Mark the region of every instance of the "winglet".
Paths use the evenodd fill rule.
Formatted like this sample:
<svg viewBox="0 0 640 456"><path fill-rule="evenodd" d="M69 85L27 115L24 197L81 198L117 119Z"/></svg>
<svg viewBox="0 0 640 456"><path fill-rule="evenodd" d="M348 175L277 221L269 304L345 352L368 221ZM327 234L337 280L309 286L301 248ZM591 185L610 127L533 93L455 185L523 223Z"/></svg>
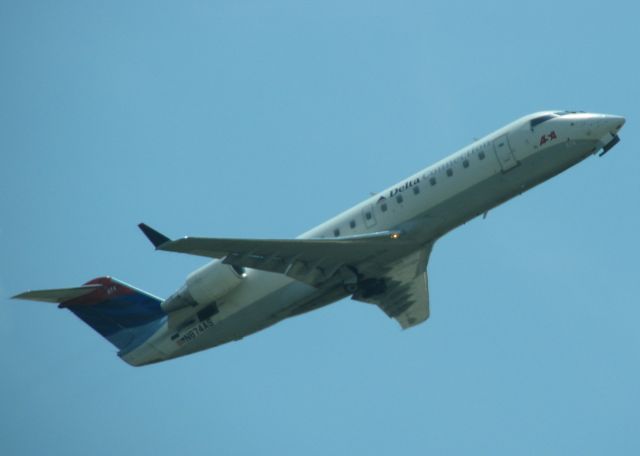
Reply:
<svg viewBox="0 0 640 456"><path fill-rule="evenodd" d="M166 243L171 241L171 239L143 223L139 223L138 226L144 234L154 246L156 249L160 246Z"/></svg>

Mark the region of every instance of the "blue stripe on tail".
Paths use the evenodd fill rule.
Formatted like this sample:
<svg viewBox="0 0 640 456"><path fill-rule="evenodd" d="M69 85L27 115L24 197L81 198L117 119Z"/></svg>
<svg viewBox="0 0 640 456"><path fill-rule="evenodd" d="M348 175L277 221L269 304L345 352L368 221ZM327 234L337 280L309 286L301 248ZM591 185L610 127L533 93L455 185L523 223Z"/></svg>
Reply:
<svg viewBox="0 0 640 456"><path fill-rule="evenodd" d="M160 307L161 299L118 280L110 277L99 277L86 283L103 285L89 294L60 304L60 307L67 308L104 337L121 350L133 348L148 339L164 322L166 315Z"/></svg>

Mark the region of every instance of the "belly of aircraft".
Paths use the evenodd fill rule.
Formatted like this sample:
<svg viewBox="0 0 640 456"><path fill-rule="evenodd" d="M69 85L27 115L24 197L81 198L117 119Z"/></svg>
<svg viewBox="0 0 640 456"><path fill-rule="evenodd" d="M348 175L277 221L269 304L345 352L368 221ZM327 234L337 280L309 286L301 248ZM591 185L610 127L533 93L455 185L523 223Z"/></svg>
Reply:
<svg viewBox="0 0 640 456"><path fill-rule="evenodd" d="M180 337L174 341L174 351L166 354L167 359L181 356L220 345L229 342L241 339L246 336L261 330L278 322L291 315L300 306L318 297L322 292L301 282L294 281L278 290L263 297L240 310L219 321L206 320L199 323L201 328L197 325L192 333L187 332L187 337Z"/></svg>
<svg viewBox="0 0 640 456"><path fill-rule="evenodd" d="M486 179L459 192L428 210L424 217L430 225L431 236L435 238L439 237L458 226L558 174L588 157L593 149L594 141L573 141L569 143L558 144L531 155L519 162L517 166L505 172L500 172Z"/></svg>

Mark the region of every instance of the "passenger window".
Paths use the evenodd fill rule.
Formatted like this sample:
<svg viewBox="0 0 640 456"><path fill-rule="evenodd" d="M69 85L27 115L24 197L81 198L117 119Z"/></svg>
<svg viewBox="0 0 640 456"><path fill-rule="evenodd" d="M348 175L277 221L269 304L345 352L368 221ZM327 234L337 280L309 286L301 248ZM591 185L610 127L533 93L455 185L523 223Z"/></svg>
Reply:
<svg viewBox="0 0 640 456"><path fill-rule="evenodd" d="M365 214L366 221L367 220L371 220L372 216L371 212L367 211Z"/></svg>
<svg viewBox="0 0 640 456"><path fill-rule="evenodd" d="M388 207L386 203L382 203L380 207L382 212L386 212Z"/></svg>
<svg viewBox="0 0 640 456"><path fill-rule="evenodd" d="M485 156L485 154L482 150L481 152L479 152L478 156L480 160L484 160Z"/></svg>
<svg viewBox="0 0 640 456"><path fill-rule="evenodd" d="M335 237L339 237L340 235L340 230L336 228L337 229L334 229L333 233Z"/></svg>
<svg viewBox="0 0 640 456"><path fill-rule="evenodd" d="M430 180L430 184L431 186L435 186L436 184L436 179L435 177L431 177Z"/></svg>
<svg viewBox="0 0 640 456"><path fill-rule="evenodd" d="M463 166L464 168L468 168L469 166L469 162L466 158L463 162Z"/></svg>
<svg viewBox="0 0 640 456"><path fill-rule="evenodd" d="M396 200L398 203L402 203L403 201L403 197L402 195L398 195L396 196Z"/></svg>
<svg viewBox="0 0 640 456"><path fill-rule="evenodd" d="M418 194L420 193L420 189L417 185L413 187L413 193L417 195Z"/></svg>
<svg viewBox="0 0 640 456"><path fill-rule="evenodd" d="M449 169L447 169L446 173L448 177L451 177L453 175L453 171L450 167Z"/></svg>
<svg viewBox="0 0 640 456"><path fill-rule="evenodd" d="M355 220L351 220L350 222L350 226L352 229L356 227L356 223Z"/></svg>

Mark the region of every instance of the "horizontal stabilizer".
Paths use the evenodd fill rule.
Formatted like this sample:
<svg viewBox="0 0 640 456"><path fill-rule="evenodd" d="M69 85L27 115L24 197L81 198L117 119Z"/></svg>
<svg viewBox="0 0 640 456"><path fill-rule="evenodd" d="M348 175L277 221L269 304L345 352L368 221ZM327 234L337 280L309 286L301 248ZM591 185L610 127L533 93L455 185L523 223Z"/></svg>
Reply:
<svg viewBox="0 0 640 456"><path fill-rule="evenodd" d="M131 348L138 345L148 338L162 323L166 315L162 310L160 305L162 300L157 297L111 277L98 277L79 287L30 291L16 295L12 298L59 303L59 308L66 308L72 312L108 340L119 349Z"/></svg>
<svg viewBox="0 0 640 456"><path fill-rule="evenodd" d="M86 295L98 288L102 288L102 285L95 284L93 285L86 285L78 287L30 291L13 296L12 299L20 299L45 302L60 303L81 297Z"/></svg>

